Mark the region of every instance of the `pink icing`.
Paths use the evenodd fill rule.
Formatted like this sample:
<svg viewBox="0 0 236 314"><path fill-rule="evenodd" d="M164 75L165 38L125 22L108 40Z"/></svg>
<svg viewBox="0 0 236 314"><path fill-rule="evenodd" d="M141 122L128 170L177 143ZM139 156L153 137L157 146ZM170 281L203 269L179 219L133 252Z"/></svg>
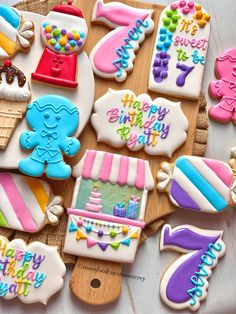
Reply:
<svg viewBox="0 0 236 314"><path fill-rule="evenodd" d="M70 215L70 214L87 218L92 219L111 222L133 226L138 226L136 227L144 228L145 226L145 222L143 221L138 221L126 218L125 218L98 213L90 212L78 209L74 209L68 208L67 210L67 214Z"/></svg>
<svg viewBox="0 0 236 314"><path fill-rule="evenodd" d="M215 160L205 159L203 158L204 163L213 171L226 186L230 188L233 182L233 175L231 171L225 167L225 166L222 162Z"/></svg>
<svg viewBox="0 0 236 314"><path fill-rule="evenodd" d="M86 203L86 210L92 210L90 211L101 212L99 211L103 208L102 207L101 205L94 205L90 203Z"/></svg>
<svg viewBox="0 0 236 314"><path fill-rule="evenodd" d="M215 69L216 69L217 76L220 80L212 81L209 86L209 92L212 97L217 98L221 98L221 101L216 105L210 109L209 114L212 118L218 121L226 122L225 113L227 117L229 115L228 111L233 113L236 109L236 48L232 48L225 51L222 55L218 57L216 61L216 65ZM230 118L228 121L232 119L230 114Z"/></svg>
<svg viewBox="0 0 236 314"><path fill-rule="evenodd" d="M86 159L82 170L82 177L86 179L90 179L91 177L92 170L94 162L96 155L96 151L94 150L89 150L86 155Z"/></svg>
<svg viewBox="0 0 236 314"><path fill-rule="evenodd" d="M96 241L89 237L88 236L86 240L87 244L87 248L89 248L95 245L96 243L97 245L97 241Z"/></svg>
<svg viewBox="0 0 236 314"><path fill-rule="evenodd" d="M144 188L145 182L145 161L140 159L138 159L137 164L137 173L136 182L135 184L137 188L141 190L142 189Z"/></svg>
<svg viewBox="0 0 236 314"><path fill-rule="evenodd" d="M129 161L128 157L124 156L121 156L120 160L119 169L118 184L121 185L121 186L126 184L127 182L128 173L129 165Z"/></svg>
<svg viewBox="0 0 236 314"><path fill-rule="evenodd" d="M93 61L96 68L101 72L109 74L116 73L117 69L113 63L115 61L120 58L115 51L120 47L126 44L124 40L128 35L128 31L133 29L135 27L137 18L143 21L147 18L148 14L147 10L135 9L126 5L116 3L115 5L109 3L105 5L102 1L98 1L96 9L96 18L103 18L103 21L109 23L116 25L117 29L108 35L112 35L110 36L99 46L94 55Z"/></svg>
<svg viewBox="0 0 236 314"><path fill-rule="evenodd" d="M105 153L105 155L103 159L102 166L100 172L100 176L99 176L101 181L103 182L107 182L109 179L110 174L112 165L113 158L113 154L107 153Z"/></svg>
<svg viewBox="0 0 236 314"><path fill-rule="evenodd" d="M0 183L2 186L12 206L12 207L16 214L22 226L24 231L33 232L37 231L37 227L31 215L29 210L17 188L11 175L7 173L1 173L0 176Z"/></svg>

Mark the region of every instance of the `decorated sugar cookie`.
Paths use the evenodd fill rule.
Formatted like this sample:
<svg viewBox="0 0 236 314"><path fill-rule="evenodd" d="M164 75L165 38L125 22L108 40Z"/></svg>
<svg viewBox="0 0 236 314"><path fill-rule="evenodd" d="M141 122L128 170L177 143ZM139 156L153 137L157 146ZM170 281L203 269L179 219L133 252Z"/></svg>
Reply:
<svg viewBox="0 0 236 314"><path fill-rule="evenodd" d="M71 157L75 155L80 150L80 143L73 135L76 130L77 130L79 122L79 115L78 108L73 105L67 98L56 95L48 95L41 97L28 106L28 110L26 115L26 119L32 131L26 131L21 134L20 141L21 147L26 150L33 150L30 156L20 161L19 166L19 170L25 174L36 177L41 176L45 172L49 178L58 179L66 179L70 177L71 173L71 167L64 162L62 153Z"/></svg>
<svg viewBox="0 0 236 314"><path fill-rule="evenodd" d="M198 4L191 0L178 0L166 7L161 14L156 36L149 77L149 89L159 93L186 98L198 99L201 91L204 70L207 59L207 52L209 43L210 29L210 17L206 11Z"/></svg>
<svg viewBox="0 0 236 314"><path fill-rule="evenodd" d="M207 298L207 290L209 285L208 280L212 273L212 269L217 266L218 261L225 253L226 247L222 239L223 235L223 231L219 230L210 230L202 229L189 225L183 225L173 228L168 224L163 227L161 235L160 246L160 250L174 250L183 254L171 265L166 270L161 280L160 287L160 294L163 301L169 306L175 309L181 310L188 308L193 311L199 310L200 302Z"/></svg>
<svg viewBox="0 0 236 314"><path fill-rule="evenodd" d="M0 28L1 32L0 37L0 60L8 58L12 58L18 51L27 52L30 48L31 45L34 38L34 24L30 21L24 21L24 20L21 14L17 9L4 5L0 5Z"/></svg>
<svg viewBox="0 0 236 314"><path fill-rule="evenodd" d="M187 137L188 121L186 117L182 111L180 102L176 103L163 98L157 98L152 100L150 96L146 94L136 96L132 90L122 90L116 91L109 88L108 92L96 101L94 108L95 113L91 116L91 122L97 133L97 141L106 142L115 147L121 147L125 145L131 150L137 151L143 148L148 154L155 155L166 155L170 157L175 150L184 143Z"/></svg>
<svg viewBox="0 0 236 314"><path fill-rule="evenodd" d="M33 242L28 245L21 239L16 239L10 242L4 237L0 235L0 297L7 299L17 298L24 303L34 303L39 302L47 305L48 299L62 288L64 280L63 280L66 270L65 266L57 250L57 247L46 245L40 242Z"/></svg>
<svg viewBox="0 0 236 314"><path fill-rule="evenodd" d="M53 195L50 185L46 182L37 178L5 172L0 172L0 226L30 233L34 233L40 230L47 224L57 225L59 221L59 217L63 214L62 197Z"/></svg>
<svg viewBox="0 0 236 314"><path fill-rule="evenodd" d="M120 82L125 80L128 72L132 71L135 57L135 53L139 48L139 46L144 40L147 35L151 34L154 28L154 23L152 19L153 10L142 9L134 8L119 2L112 2L104 4L102 0L97 0L94 7L92 18L92 22L105 24L113 29L96 44L91 53L90 58L94 72L99 76L103 78L112 79Z"/></svg>
<svg viewBox="0 0 236 314"><path fill-rule="evenodd" d="M48 84L58 85L58 86L73 88L79 86L76 78L77 74L77 64L78 54L81 52L86 40L88 30L87 25L82 12L79 8L72 5L72 1L68 1L68 4L62 4L54 6L45 19L41 27L41 36L44 47L43 53L36 70L32 75L32 79Z"/></svg>
<svg viewBox="0 0 236 314"><path fill-rule="evenodd" d="M4 62L0 62L0 149L5 149L7 145L17 126L23 118L27 108L28 101L31 97L31 93L29 89L29 85L23 72L13 65L10 60L5 60Z"/></svg>
<svg viewBox="0 0 236 314"><path fill-rule="evenodd" d="M76 177L76 182L71 207L67 211L69 216L64 251L71 254L81 256L113 261L130 263L134 260L141 231L145 224L144 217L148 191L154 189L154 183L150 169L149 162L145 160L93 150L87 150L85 154L78 164L73 169L73 176Z"/></svg>
<svg viewBox="0 0 236 314"><path fill-rule="evenodd" d="M235 126L236 124L236 115L235 111L236 107L236 48L232 48L227 50L216 59L215 70L216 76L218 80L211 82L209 86L209 92L211 97L219 100L218 104L211 107L208 112L210 117L214 120L222 123L226 123L232 121Z"/></svg>
<svg viewBox="0 0 236 314"><path fill-rule="evenodd" d="M173 165L166 162L161 163L161 169L157 175L158 183L157 187L159 191L168 193L170 200L175 206L201 212L217 213L222 211L227 207L229 203L236 203L236 191L233 171L229 165L221 161L198 157L190 156L180 156Z"/></svg>

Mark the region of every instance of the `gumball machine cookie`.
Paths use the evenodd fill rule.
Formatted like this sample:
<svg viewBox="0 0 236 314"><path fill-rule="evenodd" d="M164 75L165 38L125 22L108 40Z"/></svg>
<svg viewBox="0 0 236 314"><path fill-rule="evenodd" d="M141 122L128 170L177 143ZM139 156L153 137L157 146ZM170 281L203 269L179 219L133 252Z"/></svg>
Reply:
<svg viewBox="0 0 236 314"><path fill-rule="evenodd" d="M49 13L42 24L41 29L41 36L44 47L44 50L36 70L32 75L32 79L45 83L64 87L75 88L79 85L76 80L77 64L78 54L81 52L85 42L88 30L87 25L82 12L80 9L72 5L72 2L68 1L68 4L56 5Z"/></svg>

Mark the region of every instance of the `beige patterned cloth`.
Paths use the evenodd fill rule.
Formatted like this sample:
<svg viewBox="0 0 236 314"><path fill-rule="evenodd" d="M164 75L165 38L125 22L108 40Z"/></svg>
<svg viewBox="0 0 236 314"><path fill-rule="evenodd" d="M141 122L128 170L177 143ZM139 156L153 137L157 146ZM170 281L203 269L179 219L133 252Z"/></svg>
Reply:
<svg viewBox="0 0 236 314"><path fill-rule="evenodd" d="M63 249L66 230L67 216L65 213L57 227L49 226L51 225L46 226L39 232L35 234L30 234L0 227L0 234L1 234L10 239L17 238L22 238L25 242L40 241L50 245L55 245L59 247L61 255L65 263L75 263L76 257L63 253ZM207 132L208 124L208 119L206 111L206 100L204 94L202 94L200 100L200 108L197 123L197 127L194 148L194 155L203 156L205 153L206 148L208 131ZM68 1L50 0L26 0L14 6L18 9L24 11L29 11L43 15L47 15L53 6L59 3L67 2ZM140 243L141 243L156 232L164 224L164 220L157 217L157 218L146 226L142 233L141 239ZM74 182L72 179L61 183L65 191L69 189L73 189ZM65 196L65 207L69 207L70 200ZM56 186L54 187L54 194L55 192Z"/></svg>

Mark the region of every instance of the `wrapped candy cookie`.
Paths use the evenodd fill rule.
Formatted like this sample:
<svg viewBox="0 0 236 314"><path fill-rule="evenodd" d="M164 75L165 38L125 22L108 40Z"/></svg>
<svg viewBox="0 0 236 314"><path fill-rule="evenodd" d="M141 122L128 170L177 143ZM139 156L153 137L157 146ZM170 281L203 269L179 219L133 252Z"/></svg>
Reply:
<svg viewBox="0 0 236 314"><path fill-rule="evenodd" d="M161 169L157 174L157 179L158 181L157 188L160 192L164 192L168 193L169 199L175 206L192 210L213 213L220 212L227 208L229 204L236 204L236 182L234 178L234 174L236 155L236 148L233 148L231 152L232 158L230 161L231 168L227 163L217 160L191 156L182 156L177 159L173 165L166 162L161 163Z"/></svg>
<svg viewBox="0 0 236 314"><path fill-rule="evenodd" d="M16 9L5 5L0 5L0 27L1 31L0 38L0 59L12 58L15 54L19 51L27 52L30 48L31 45L34 38L34 24L30 21L25 21L22 16L20 12Z"/></svg>
<svg viewBox="0 0 236 314"><path fill-rule="evenodd" d="M62 197L53 195L50 185L45 181L36 178L5 172L0 172L0 226L30 233L34 233L42 229L47 224L57 225L59 221L59 217L63 214Z"/></svg>

